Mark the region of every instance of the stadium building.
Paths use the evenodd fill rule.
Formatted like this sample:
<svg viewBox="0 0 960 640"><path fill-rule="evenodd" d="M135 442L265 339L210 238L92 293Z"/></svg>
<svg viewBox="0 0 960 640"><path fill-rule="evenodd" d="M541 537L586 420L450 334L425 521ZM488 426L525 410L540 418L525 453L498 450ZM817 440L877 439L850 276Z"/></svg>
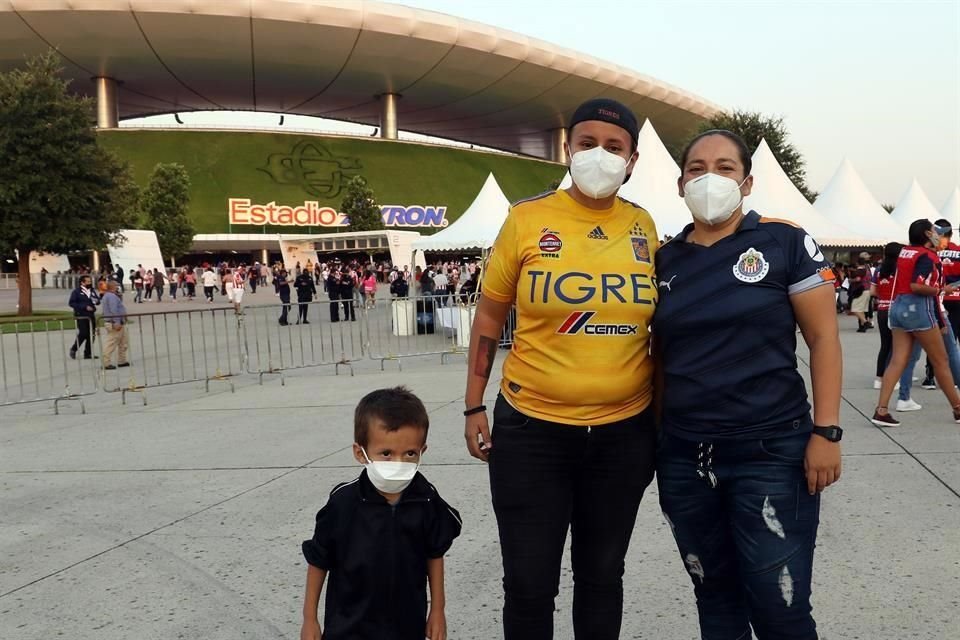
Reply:
<svg viewBox="0 0 960 640"><path fill-rule="evenodd" d="M131 162L141 185L157 162L177 162L185 166L192 181L190 214L197 231L196 252L249 252L255 260L278 251L281 237L317 238L317 250L383 252L390 243L389 230L430 233L457 220L492 172L510 201L541 192L564 175L565 124L578 104L596 96L612 97L633 108L641 122L648 117L667 144L677 143L719 108L710 102L628 68L512 32L442 14L391 4L353 0L256 0L229 2L210 0L19 0L0 2L0 70L22 65L24 58L56 48L75 91L95 98L101 142ZM303 131L118 127L123 120L153 115L212 110L263 112L312 116L374 126L375 136L322 135ZM382 206L388 234L352 237L338 210L346 181L355 174L366 177ZM400 130L451 141L434 143L400 140ZM340 238L322 238L331 233L347 234Z"/></svg>

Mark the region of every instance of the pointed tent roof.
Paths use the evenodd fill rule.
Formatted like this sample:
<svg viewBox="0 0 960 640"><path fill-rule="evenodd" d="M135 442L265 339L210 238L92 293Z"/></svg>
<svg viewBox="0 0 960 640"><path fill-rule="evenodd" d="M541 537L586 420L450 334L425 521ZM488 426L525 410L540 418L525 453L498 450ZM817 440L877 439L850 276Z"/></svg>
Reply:
<svg viewBox="0 0 960 640"><path fill-rule="evenodd" d="M955 188L940 211L940 216L950 221L954 229L960 228L960 186Z"/></svg>
<svg viewBox="0 0 960 640"><path fill-rule="evenodd" d="M912 222L918 219L926 218L933 222L941 217L939 213L929 199L915 178L890 215L906 232Z"/></svg>
<svg viewBox="0 0 960 640"><path fill-rule="evenodd" d="M793 184L776 159L766 141L762 139L752 158L754 182L751 194L745 199L744 210L754 209L763 216L787 219L803 228L822 245L839 247L844 246L876 246L880 244L877 240L866 238L861 234L849 231L821 215L813 207Z"/></svg>
<svg viewBox="0 0 960 640"><path fill-rule="evenodd" d="M480 191L466 211L451 225L435 234L416 240L412 243L413 250L434 251L444 251L470 249L486 249L492 246L507 216L510 204L491 172Z"/></svg>
<svg viewBox="0 0 960 640"><path fill-rule="evenodd" d="M654 219L660 237L677 235L693 219L684 201L678 194L676 183L681 173L680 169L662 142L648 118L639 132L637 151L638 158L630 178L619 190L620 196L639 205L648 211Z"/></svg>
<svg viewBox="0 0 960 640"><path fill-rule="evenodd" d="M900 225L894 221L873 196L849 160L845 158L823 191L817 198L813 206L825 218L840 225L850 232L886 242L903 241L904 234Z"/></svg>

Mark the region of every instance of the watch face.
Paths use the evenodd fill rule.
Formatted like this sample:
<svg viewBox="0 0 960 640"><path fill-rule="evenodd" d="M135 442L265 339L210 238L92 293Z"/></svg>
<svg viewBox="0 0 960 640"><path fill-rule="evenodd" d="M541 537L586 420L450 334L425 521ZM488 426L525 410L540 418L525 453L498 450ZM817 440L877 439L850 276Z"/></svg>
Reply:
<svg viewBox="0 0 960 640"><path fill-rule="evenodd" d="M835 426L829 427L815 427L814 431L831 442L839 442L842 437L842 428Z"/></svg>

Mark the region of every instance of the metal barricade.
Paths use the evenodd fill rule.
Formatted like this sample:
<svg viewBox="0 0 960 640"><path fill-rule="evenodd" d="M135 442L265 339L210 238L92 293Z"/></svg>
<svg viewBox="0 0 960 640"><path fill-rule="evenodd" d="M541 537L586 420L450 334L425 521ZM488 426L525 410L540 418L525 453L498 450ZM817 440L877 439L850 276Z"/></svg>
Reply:
<svg viewBox="0 0 960 640"><path fill-rule="evenodd" d="M348 367L352 376L354 372L352 363L363 357L364 333L363 310L357 309L353 300L341 301L280 304L244 307L241 321L246 357L246 372L257 375L261 385L265 375L278 374L285 385L283 371L310 367L334 366L336 375L342 366ZM305 314L306 322L301 322L301 308Z"/></svg>
<svg viewBox="0 0 960 640"><path fill-rule="evenodd" d="M229 385L232 393L236 390L231 378L243 372L245 356L244 347L240 339L238 316L232 307L181 311L174 311L128 315L124 327L127 345L126 362L130 366L122 366L123 360L119 351L103 362L103 389L108 392L121 392L122 402L126 404L126 394L132 392L141 393L144 405L148 402L145 392L147 388L203 381L208 393L212 382L223 382ZM104 327L102 345L106 343L107 333L115 328ZM105 323L110 323L111 318L104 318Z"/></svg>
<svg viewBox="0 0 960 640"><path fill-rule="evenodd" d="M469 346L471 329L476 308L475 297L448 294L401 298L390 298L376 308L364 310L367 337L366 354L373 360L379 360L383 371L386 361L396 361L402 370L401 358L430 355L439 355L443 365L450 356L466 356Z"/></svg>
<svg viewBox="0 0 960 640"><path fill-rule="evenodd" d="M73 358L71 349L80 335L87 335L89 326L91 337L97 332L90 319L69 319L12 321L0 324L0 406L52 400L55 412L59 414L59 403L66 401L79 401L82 413L86 411L82 397L94 394L97 390L98 361L93 357L97 350L93 345L82 344ZM91 350L91 358L85 358L86 349Z"/></svg>

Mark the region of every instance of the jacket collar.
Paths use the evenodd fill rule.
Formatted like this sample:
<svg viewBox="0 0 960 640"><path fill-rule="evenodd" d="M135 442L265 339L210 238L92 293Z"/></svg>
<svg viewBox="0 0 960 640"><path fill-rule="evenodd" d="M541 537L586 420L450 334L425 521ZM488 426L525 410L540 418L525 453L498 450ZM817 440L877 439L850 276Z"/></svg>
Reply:
<svg viewBox="0 0 960 640"><path fill-rule="evenodd" d="M755 210L749 210L743 217L739 226L733 235L736 235L742 232L754 230L758 228L761 216ZM679 243L685 243L688 234L694 230L695 224L691 222L673 239Z"/></svg>

